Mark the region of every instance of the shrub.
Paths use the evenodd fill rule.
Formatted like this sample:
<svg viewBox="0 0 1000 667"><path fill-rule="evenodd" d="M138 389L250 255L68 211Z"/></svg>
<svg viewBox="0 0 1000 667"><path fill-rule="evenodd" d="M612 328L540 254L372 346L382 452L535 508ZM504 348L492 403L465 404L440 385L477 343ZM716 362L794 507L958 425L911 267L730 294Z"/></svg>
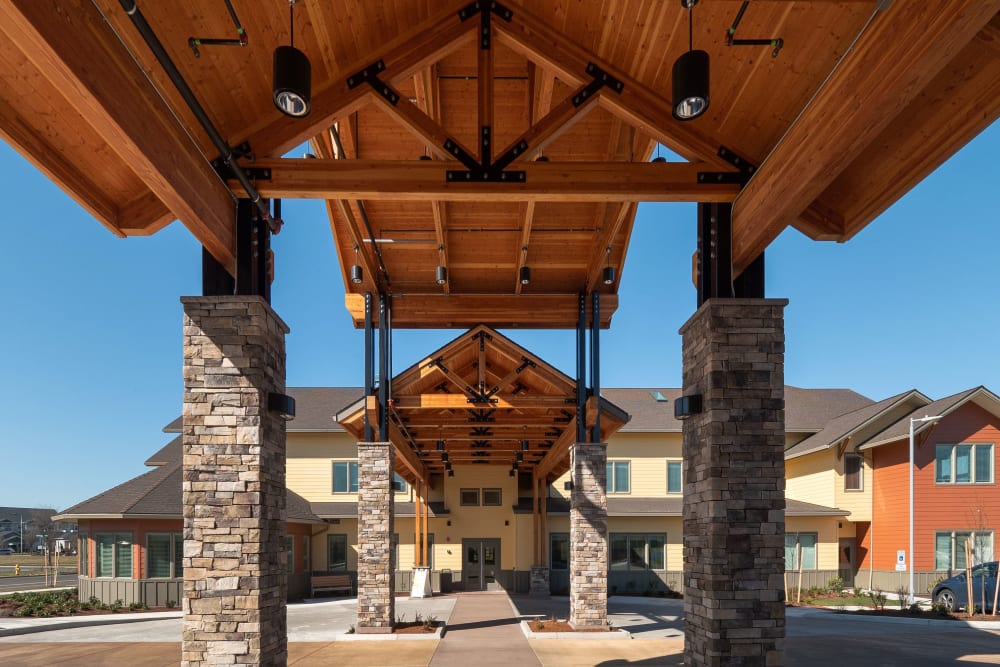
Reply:
<svg viewBox="0 0 1000 667"><path fill-rule="evenodd" d="M901 611L907 609L908 592L908 588L902 585L900 585L896 590L898 601L899 607Z"/></svg>
<svg viewBox="0 0 1000 667"><path fill-rule="evenodd" d="M878 610L883 610L886 604L887 596L879 589L870 590L869 596L871 599L874 607Z"/></svg>
<svg viewBox="0 0 1000 667"><path fill-rule="evenodd" d="M840 595L843 593L844 585L843 579L839 577L828 579L827 586L830 592Z"/></svg>

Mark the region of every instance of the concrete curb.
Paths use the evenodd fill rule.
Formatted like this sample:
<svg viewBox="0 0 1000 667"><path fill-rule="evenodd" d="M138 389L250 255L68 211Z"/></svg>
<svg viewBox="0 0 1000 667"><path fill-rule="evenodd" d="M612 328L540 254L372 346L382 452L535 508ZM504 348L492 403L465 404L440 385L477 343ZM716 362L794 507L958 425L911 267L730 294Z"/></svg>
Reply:
<svg viewBox="0 0 1000 667"><path fill-rule="evenodd" d="M417 641L440 640L442 639L446 626L442 623L436 629L434 633L406 634L385 633L361 634L356 633L337 635L332 636L332 641L338 642L342 641L346 642L357 641Z"/></svg>
<svg viewBox="0 0 1000 667"><path fill-rule="evenodd" d="M520 626L525 636L529 639L559 639L602 640L629 640L633 638L629 632L619 628L614 629L608 632L589 631L573 632L535 632L530 629L528 621L521 620Z"/></svg>
<svg viewBox="0 0 1000 667"><path fill-rule="evenodd" d="M786 615L800 618L821 615L835 615L841 620L852 622L870 622L891 624L920 625L931 627L964 627L1000 631L1000 620L995 622L989 621L967 621L947 619L894 617L871 615L856 615L848 613L843 613L830 609L813 607L808 609L798 608L794 614L787 614L791 608L786 609Z"/></svg>
<svg viewBox="0 0 1000 667"><path fill-rule="evenodd" d="M59 630L150 621L173 619L179 619L183 616L179 610L175 612L154 612L142 614L114 614L46 619L28 618L8 618L0 620L0 637L6 637Z"/></svg>

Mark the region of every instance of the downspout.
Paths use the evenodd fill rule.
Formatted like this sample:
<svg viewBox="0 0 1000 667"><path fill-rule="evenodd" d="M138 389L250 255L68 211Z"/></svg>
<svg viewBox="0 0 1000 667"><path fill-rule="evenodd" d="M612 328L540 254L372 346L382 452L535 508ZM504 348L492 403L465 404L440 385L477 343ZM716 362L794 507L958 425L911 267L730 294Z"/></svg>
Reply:
<svg viewBox="0 0 1000 667"><path fill-rule="evenodd" d="M220 154L221 159L234 175L246 192L248 197L258 210L262 220L266 221L272 232L278 232L278 225L271 215L268 204L262 198L244 171L237 163L232 149L219 133L189 86L137 6L135 0L119 0L120 4L178 91L181 95Z"/></svg>

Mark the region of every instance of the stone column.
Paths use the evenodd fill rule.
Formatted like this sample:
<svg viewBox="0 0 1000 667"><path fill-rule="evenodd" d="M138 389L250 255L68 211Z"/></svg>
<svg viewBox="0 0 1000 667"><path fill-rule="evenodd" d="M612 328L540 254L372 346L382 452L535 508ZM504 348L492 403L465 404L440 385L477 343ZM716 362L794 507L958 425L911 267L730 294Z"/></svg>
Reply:
<svg viewBox="0 0 1000 667"><path fill-rule="evenodd" d="M550 573L548 565L532 565L530 571L530 582L529 595L532 597L550 597Z"/></svg>
<svg viewBox="0 0 1000 667"><path fill-rule="evenodd" d="M392 633L395 616L394 594L396 561L392 540L394 528L394 512L392 482L394 467L394 450L391 443L358 443L358 604L357 633Z"/></svg>
<svg viewBox="0 0 1000 667"><path fill-rule="evenodd" d="M703 412L688 417L683 423L684 493L685 665L757 665L775 667L782 665L785 624L783 580L784 566L784 464L783 309L788 300L746 299L711 299L679 330L683 337L683 394L703 396Z"/></svg>
<svg viewBox="0 0 1000 667"><path fill-rule="evenodd" d="M256 296L183 297L184 315L183 496L184 534L184 576L182 665L224 664L283 665L287 663L285 520L285 422L267 409L268 393L285 391L285 335L289 330L264 299Z"/></svg>
<svg viewBox="0 0 1000 667"><path fill-rule="evenodd" d="M575 628L607 627L607 591L608 569L606 476L607 446L602 443L576 443L570 451L572 484L570 516L570 625Z"/></svg>

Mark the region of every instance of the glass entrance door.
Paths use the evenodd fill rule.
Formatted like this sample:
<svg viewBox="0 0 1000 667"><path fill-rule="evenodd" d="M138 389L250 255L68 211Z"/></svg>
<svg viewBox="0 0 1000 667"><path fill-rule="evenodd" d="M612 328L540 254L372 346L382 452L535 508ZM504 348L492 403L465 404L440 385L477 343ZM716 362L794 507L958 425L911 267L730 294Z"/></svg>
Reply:
<svg viewBox="0 0 1000 667"><path fill-rule="evenodd" d="M463 539L463 577L464 591L474 591L497 590L497 585L496 577L500 569L500 539L480 539Z"/></svg>

